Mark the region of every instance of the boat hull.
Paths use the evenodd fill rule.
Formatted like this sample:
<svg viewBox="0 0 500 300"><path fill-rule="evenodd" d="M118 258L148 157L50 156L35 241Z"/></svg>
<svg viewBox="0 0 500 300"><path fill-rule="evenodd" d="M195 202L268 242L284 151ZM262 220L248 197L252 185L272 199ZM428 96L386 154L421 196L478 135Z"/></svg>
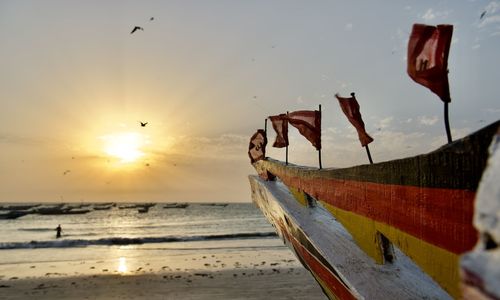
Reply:
<svg viewBox="0 0 500 300"><path fill-rule="evenodd" d="M368 165L339 169L319 169L293 165L271 159L257 161L254 166L261 177L268 179L279 178L290 190L298 202L305 206L310 202L316 201L327 209L350 233L360 248L378 264L388 263L391 257L394 245L398 248L436 281L445 290L454 297L459 298L461 293L459 287L460 277L458 263L460 255L472 249L477 241L477 232L473 225L474 198L488 155L487 149L499 125L499 121L479 131L453 143L442 147L430 153L413 157Z"/></svg>

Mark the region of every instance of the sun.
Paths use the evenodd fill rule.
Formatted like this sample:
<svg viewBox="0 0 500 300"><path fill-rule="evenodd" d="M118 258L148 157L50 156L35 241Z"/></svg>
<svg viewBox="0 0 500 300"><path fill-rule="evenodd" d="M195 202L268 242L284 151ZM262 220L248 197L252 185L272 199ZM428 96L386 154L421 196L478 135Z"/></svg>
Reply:
<svg viewBox="0 0 500 300"><path fill-rule="evenodd" d="M147 139L141 134L134 132L124 132L122 133L118 133L106 135L101 137L104 143L104 152L108 155L115 158L119 159L123 163L131 163L135 162L145 155L143 151L141 151L141 147L143 147Z"/></svg>

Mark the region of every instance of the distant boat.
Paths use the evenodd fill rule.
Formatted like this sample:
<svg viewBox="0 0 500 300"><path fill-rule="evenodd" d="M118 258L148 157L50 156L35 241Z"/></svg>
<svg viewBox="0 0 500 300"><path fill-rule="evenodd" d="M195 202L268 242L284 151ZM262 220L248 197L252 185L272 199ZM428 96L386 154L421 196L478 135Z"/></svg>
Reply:
<svg viewBox="0 0 500 300"><path fill-rule="evenodd" d="M0 210L27 210L36 207L40 206L40 204L31 204L27 205L13 205L5 206L1 207L0 205Z"/></svg>
<svg viewBox="0 0 500 300"><path fill-rule="evenodd" d="M134 204L132 205L124 205L117 207L120 209L134 209L140 207L140 205Z"/></svg>
<svg viewBox="0 0 500 300"><path fill-rule="evenodd" d="M85 214L90 212L92 210L84 209L71 209L69 210L65 210L60 214L68 215L81 214Z"/></svg>
<svg viewBox="0 0 500 300"><path fill-rule="evenodd" d="M190 205L186 203L169 203L162 207L165 209L169 209L173 208L184 209L188 207Z"/></svg>
<svg viewBox="0 0 500 300"><path fill-rule="evenodd" d="M7 213L0 214L0 219L16 219L18 218L26 215L29 214L29 213L25 211L13 210L14 211L10 211Z"/></svg>
<svg viewBox="0 0 500 300"><path fill-rule="evenodd" d="M94 206L93 209L96 210L109 210L114 206L110 204L111 205L102 205Z"/></svg>
<svg viewBox="0 0 500 300"><path fill-rule="evenodd" d="M200 205L205 206L213 206L224 207L228 206L228 203L203 203Z"/></svg>
<svg viewBox="0 0 500 300"><path fill-rule="evenodd" d="M150 210L149 209L148 207L142 207L138 209L138 212L141 213L146 213Z"/></svg>

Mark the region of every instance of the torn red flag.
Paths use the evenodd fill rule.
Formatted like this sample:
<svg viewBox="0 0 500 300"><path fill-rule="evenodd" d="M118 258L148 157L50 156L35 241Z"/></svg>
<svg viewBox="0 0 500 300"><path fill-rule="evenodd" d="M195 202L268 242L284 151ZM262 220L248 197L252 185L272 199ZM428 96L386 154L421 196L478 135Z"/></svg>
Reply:
<svg viewBox="0 0 500 300"><path fill-rule="evenodd" d="M281 148L285 147L289 145L288 136L288 126L287 115L285 114L281 114L279 115L271 116L268 118L272 121L272 125L277 135L276 136L275 142L273 143L273 147L280 148Z"/></svg>
<svg viewBox="0 0 500 300"><path fill-rule="evenodd" d="M367 134L365 130L365 126L360 112L360 107L355 97L354 93L351 93L351 97L347 98L341 97L337 94L334 95L338 100L342 110L348 119L351 124L356 128L361 145L364 147L373 141L373 138Z"/></svg>
<svg viewBox="0 0 500 300"><path fill-rule="evenodd" d="M267 143L267 139L265 131L261 129L259 129L251 138L250 140L248 154L250 158L252 164L257 161L265 158L265 150Z"/></svg>
<svg viewBox="0 0 500 300"><path fill-rule="evenodd" d="M288 114L288 122L293 126L298 129L301 134L308 140L309 140L316 149L319 150L321 149L321 112L316 110L312 111L298 111L292 112Z"/></svg>
<svg viewBox="0 0 500 300"><path fill-rule="evenodd" d="M412 30L408 43L407 72L410 77L416 82L428 88L434 93L440 97L442 101L447 102L451 101L449 89L448 74L448 58L453 30L453 25L444 25L432 26L421 24L414 24Z"/></svg>

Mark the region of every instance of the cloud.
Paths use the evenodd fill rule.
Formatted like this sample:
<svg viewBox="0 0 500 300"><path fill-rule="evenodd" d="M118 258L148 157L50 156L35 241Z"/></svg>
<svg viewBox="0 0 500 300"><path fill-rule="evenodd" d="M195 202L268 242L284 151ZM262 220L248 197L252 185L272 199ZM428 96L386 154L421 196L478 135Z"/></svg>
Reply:
<svg viewBox="0 0 500 300"><path fill-rule="evenodd" d="M421 116L417 118L420 124L430 126L436 124L439 119L437 116L430 116L432 117L425 116Z"/></svg>
<svg viewBox="0 0 500 300"><path fill-rule="evenodd" d="M428 21L435 20L433 19L440 18L446 18L450 13L450 11L435 11L431 8L429 8L421 17L423 20Z"/></svg>
<svg viewBox="0 0 500 300"><path fill-rule="evenodd" d="M500 22L500 15L495 15L493 16L485 17L481 23L479 23L478 28L482 28L490 24L496 23Z"/></svg>
<svg viewBox="0 0 500 300"><path fill-rule="evenodd" d="M488 13L496 13L499 9L500 11L500 2L496 1L491 1L485 8L485 9L487 12Z"/></svg>
<svg viewBox="0 0 500 300"><path fill-rule="evenodd" d="M29 146L34 146L38 145L47 144L51 142L49 139L46 139L31 137L16 135L4 134L0 134L0 143L13 144Z"/></svg>
<svg viewBox="0 0 500 300"><path fill-rule="evenodd" d="M482 28L491 24L498 23L500 22L500 15L495 15L500 9L500 2L495 1L491 1L484 9L486 13L484 17L481 22L477 25L478 28Z"/></svg>
<svg viewBox="0 0 500 300"><path fill-rule="evenodd" d="M229 133L213 137L195 136L184 136L176 137L169 148L166 150L158 151L158 154L164 157L175 155L184 160L190 160L196 158L216 159L225 160L233 160L239 158L246 153L248 146L249 139L251 134L247 136Z"/></svg>
<svg viewBox="0 0 500 300"><path fill-rule="evenodd" d="M430 7L422 17L422 19L427 20L425 21L429 21L435 18L436 17L431 8Z"/></svg>
<svg viewBox="0 0 500 300"><path fill-rule="evenodd" d="M394 119L394 117L390 116L385 118L384 118L379 121L377 127L382 128L380 129L388 128L391 124Z"/></svg>
<svg viewBox="0 0 500 300"><path fill-rule="evenodd" d="M477 44L471 47L474 51L475 50L480 48L480 44Z"/></svg>
<svg viewBox="0 0 500 300"><path fill-rule="evenodd" d="M489 113L494 113L492 114L500 113L500 108L488 108L483 110Z"/></svg>
<svg viewBox="0 0 500 300"><path fill-rule="evenodd" d="M347 23L345 26L345 30L350 31L353 29L353 24L351 23Z"/></svg>

